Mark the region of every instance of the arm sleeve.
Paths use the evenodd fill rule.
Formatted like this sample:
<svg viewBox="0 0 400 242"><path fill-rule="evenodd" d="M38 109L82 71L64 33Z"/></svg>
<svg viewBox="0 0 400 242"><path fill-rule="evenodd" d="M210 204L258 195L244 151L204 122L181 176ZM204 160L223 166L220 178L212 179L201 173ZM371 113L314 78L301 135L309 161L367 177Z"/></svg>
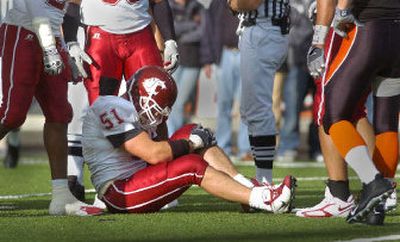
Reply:
<svg viewBox="0 0 400 242"><path fill-rule="evenodd" d="M165 41L170 40L176 40L175 32L172 13L168 0L163 0L160 2L151 4L152 8L152 10L155 22L160 30L162 36Z"/></svg>
<svg viewBox="0 0 400 242"><path fill-rule="evenodd" d="M63 29L65 42L69 43L67 42L77 41L77 32L79 27L80 21L80 9L79 5L72 3L71 2L68 6L67 11L64 17L64 20L62 25Z"/></svg>

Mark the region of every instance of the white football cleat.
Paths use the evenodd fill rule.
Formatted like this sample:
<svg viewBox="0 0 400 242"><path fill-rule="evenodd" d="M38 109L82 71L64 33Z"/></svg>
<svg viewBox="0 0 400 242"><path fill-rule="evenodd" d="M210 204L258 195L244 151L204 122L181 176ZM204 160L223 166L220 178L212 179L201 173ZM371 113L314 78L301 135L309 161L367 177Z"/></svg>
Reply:
<svg viewBox="0 0 400 242"><path fill-rule="evenodd" d="M265 207L260 208L274 213L283 213L288 211L291 207L292 200L294 199L294 192L296 181L295 177L290 176L286 176L281 184L275 185L271 185L267 183L260 187L264 189L264 201Z"/></svg>
<svg viewBox="0 0 400 242"><path fill-rule="evenodd" d="M394 192L390 194L388 198L387 198L385 202L384 209L386 212L391 211L396 209L397 205L397 193L395 189Z"/></svg>
<svg viewBox="0 0 400 242"><path fill-rule="evenodd" d="M100 215L103 213L103 209L99 208L95 206L89 205L78 200L66 202L65 200L56 199L58 200L53 199L50 204L49 209L49 214L52 215L62 215L83 216L91 216Z"/></svg>
<svg viewBox="0 0 400 242"><path fill-rule="evenodd" d="M282 206L273 206L273 210L271 210L275 213L281 213L290 212L292 209L295 196L296 180L293 176L287 175L284 179L281 184L273 186L274 190L283 197L280 202L281 202Z"/></svg>
<svg viewBox="0 0 400 242"><path fill-rule="evenodd" d="M95 198L93 204L93 206L103 209L106 209L107 208L105 203L101 200L99 198L97 193L95 196Z"/></svg>
<svg viewBox="0 0 400 242"><path fill-rule="evenodd" d="M347 217L351 210L355 205L354 197L351 194L347 201L342 201L342 200L333 196L330 191L328 187L326 187L325 192L325 196L323 200L315 206L301 209L296 212L296 216L310 218L315 218L338 217Z"/></svg>

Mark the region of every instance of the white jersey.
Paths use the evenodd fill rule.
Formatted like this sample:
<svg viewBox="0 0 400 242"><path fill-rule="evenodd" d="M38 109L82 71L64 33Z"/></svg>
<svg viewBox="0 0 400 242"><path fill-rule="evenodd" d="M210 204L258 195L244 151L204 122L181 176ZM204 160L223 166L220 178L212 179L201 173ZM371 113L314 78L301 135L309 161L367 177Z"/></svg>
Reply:
<svg viewBox="0 0 400 242"><path fill-rule="evenodd" d="M83 121L82 136L83 156L88 165L91 175L92 182L97 192L109 181L124 179L129 177L136 172L146 167L148 163L135 157L119 148L124 142L134 137L143 131L139 123L137 112L131 102L117 96L100 96L89 109Z"/></svg>
<svg viewBox="0 0 400 242"><path fill-rule="evenodd" d="M63 22L63 19L67 5L67 0L13 0L13 4L11 9L7 13L5 17L3 22L12 25L20 26L33 32L32 19L36 17L45 17L49 19L51 25L52 31L55 37L61 37L61 26Z"/></svg>
<svg viewBox="0 0 400 242"><path fill-rule="evenodd" d="M82 0L81 7L81 15L82 21L85 25L94 26L98 26L108 32L116 34L124 34L136 32L143 29L151 23L152 19L151 15L149 13L149 0Z"/></svg>

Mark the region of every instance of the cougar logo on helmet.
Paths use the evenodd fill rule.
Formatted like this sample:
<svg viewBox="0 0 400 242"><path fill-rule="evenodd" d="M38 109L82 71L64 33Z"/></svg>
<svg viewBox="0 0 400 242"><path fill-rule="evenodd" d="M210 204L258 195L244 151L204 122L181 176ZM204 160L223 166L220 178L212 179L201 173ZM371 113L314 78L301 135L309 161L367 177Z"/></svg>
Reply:
<svg viewBox="0 0 400 242"><path fill-rule="evenodd" d="M161 89L166 89L166 87L165 82L160 80L160 79L153 77L154 78L145 79L143 83L143 86L148 94L149 99L150 98L157 95L160 92L156 90L159 88L157 87L161 87Z"/></svg>

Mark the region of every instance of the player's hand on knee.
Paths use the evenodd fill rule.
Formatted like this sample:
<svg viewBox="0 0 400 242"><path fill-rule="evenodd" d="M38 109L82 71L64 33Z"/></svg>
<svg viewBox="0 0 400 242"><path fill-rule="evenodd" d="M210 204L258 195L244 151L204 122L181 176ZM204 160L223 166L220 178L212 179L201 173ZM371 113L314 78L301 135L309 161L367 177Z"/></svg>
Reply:
<svg viewBox="0 0 400 242"><path fill-rule="evenodd" d="M61 73L64 67L64 65L61 57L55 45L50 46L43 49L43 55L44 71L50 75L57 75Z"/></svg>
<svg viewBox="0 0 400 242"><path fill-rule="evenodd" d="M78 79L79 76L85 78L89 77L84 67L84 62L85 62L90 65L93 63L93 62L89 55L83 50L81 48L78 42L74 41L67 43L68 50L69 54L73 61L72 66L72 68L74 79ZM77 78L74 77L76 76Z"/></svg>
<svg viewBox="0 0 400 242"><path fill-rule="evenodd" d="M191 132L189 139L194 150L202 149L203 148L208 148L217 144L217 142L215 136L211 130L207 128L203 128L201 125L197 125Z"/></svg>
<svg viewBox="0 0 400 242"><path fill-rule="evenodd" d="M179 55L178 51L177 44L174 40L168 40L163 44L165 45L164 52L164 69L168 71L171 74L176 70L179 64Z"/></svg>
<svg viewBox="0 0 400 242"><path fill-rule="evenodd" d="M311 46L308 52L307 57L307 65L311 76L316 79L316 78L321 77L325 70L325 61L324 52L323 48L322 48L315 46Z"/></svg>

